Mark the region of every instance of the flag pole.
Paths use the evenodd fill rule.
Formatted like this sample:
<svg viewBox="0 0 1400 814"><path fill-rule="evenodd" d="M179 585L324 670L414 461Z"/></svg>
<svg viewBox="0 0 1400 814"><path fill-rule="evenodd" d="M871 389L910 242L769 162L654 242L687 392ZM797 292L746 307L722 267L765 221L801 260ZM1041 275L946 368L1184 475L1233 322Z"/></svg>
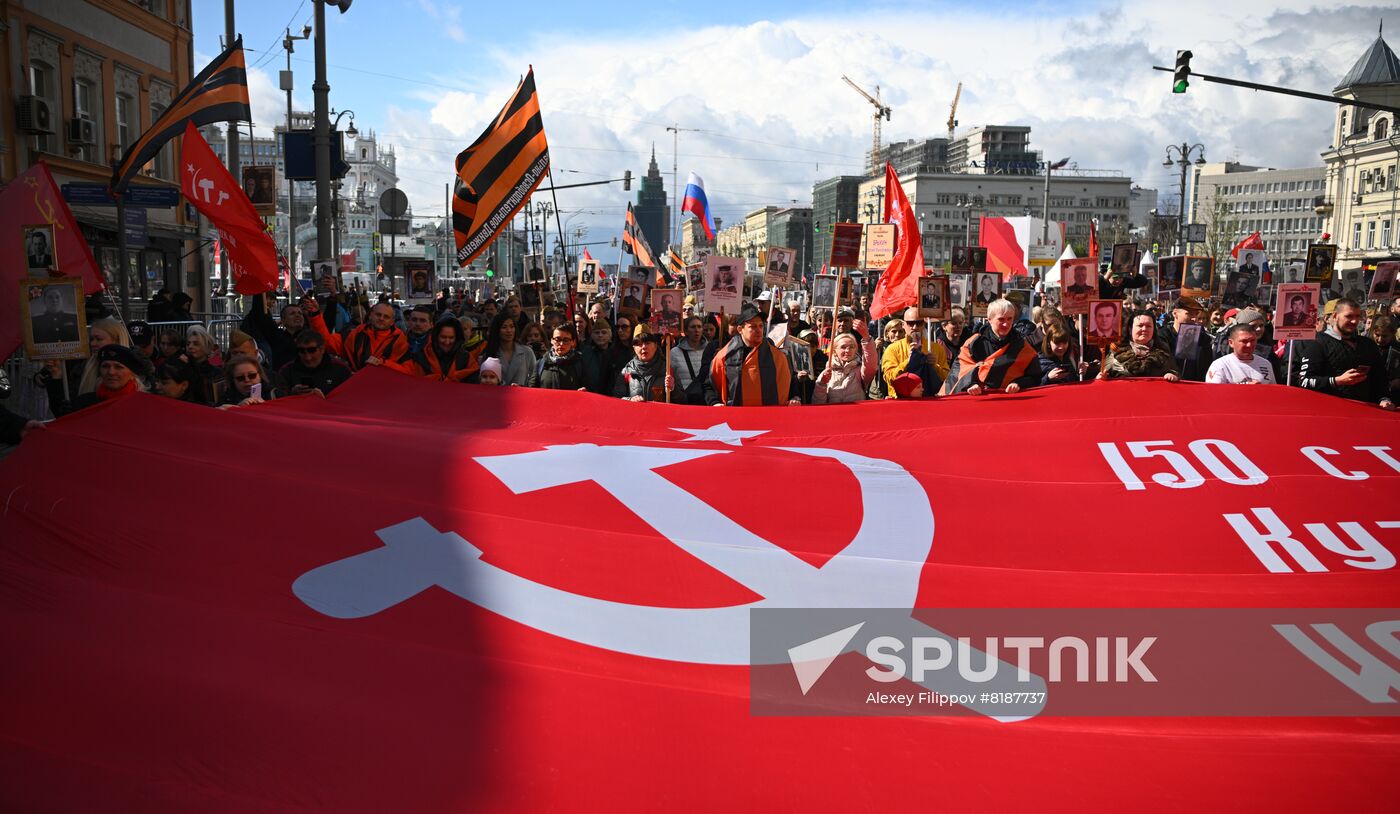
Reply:
<svg viewBox="0 0 1400 814"><path fill-rule="evenodd" d="M666 383L672 375L671 352L671 342L672 338L670 333L665 333L665 340L666 368L666 379L663 380L663 389L665 392L665 400L667 404L671 403L671 390Z"/></svg>
<svg viewBox="0 0 1400 814"><path fill-rule="evenodd" d="M1085 353L1084 328L1084 315L1080 313L1077 317L1079 331L1080 359L1082 363ZM1103 362L1101 357L1101 372ZM1082 374L1079 379L1082 381ZM1076 365L1076 371L1078 370Z"/></svg>

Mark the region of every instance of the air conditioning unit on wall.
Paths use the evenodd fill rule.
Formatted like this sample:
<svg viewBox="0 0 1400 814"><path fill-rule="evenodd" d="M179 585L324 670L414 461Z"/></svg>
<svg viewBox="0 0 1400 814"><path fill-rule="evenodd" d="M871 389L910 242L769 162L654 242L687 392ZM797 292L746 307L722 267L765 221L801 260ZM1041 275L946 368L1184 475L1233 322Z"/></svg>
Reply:
<svg viewBox="0 0 1400 814"><path fill-rule="evenodd" d="M68 141L75 144L88 145L93 144L95 140L95 131L94 124L91 120L83 118L75 118L68 121Z"/></svg>
<svg viewBox="0 0 1400 814"><path fill-rule="evenodd" d="M26 134L37 135L46 135L54 133L52 113L48 102L40 97L29 95L19 96L16 119L17 129Z"/></svg>

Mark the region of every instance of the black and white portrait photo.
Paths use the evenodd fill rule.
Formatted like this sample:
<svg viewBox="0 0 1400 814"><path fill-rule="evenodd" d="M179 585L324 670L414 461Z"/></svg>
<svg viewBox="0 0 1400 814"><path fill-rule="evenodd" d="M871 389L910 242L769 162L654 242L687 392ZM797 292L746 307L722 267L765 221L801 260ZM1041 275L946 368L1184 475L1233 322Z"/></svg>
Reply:
<svg viewBox="0 0 1400 814"><path fill-rule="evenodd" d="M78 359L88 356L86 324L81 280L76 278L57 278L22 282L19 287L26 350L32 359Z"/></svg>
<svg viewBox="0 0 1400 814"><path fill-rule="evenodd" d="M54 248L53 226L44 225L23 226L23 237L28 277L47 277L49 272L57 270Z"/></svg>

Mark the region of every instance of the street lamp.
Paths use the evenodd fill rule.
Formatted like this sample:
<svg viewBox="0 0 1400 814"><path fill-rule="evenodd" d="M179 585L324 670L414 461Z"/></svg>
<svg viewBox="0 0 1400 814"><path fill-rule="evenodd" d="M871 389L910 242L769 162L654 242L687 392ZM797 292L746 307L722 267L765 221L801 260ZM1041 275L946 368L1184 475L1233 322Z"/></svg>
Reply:
<svg viewBox="0 0 1400 814"><path fill-rule="evenodd" d="M282 143L284 174L287 166L287 143L293 124L293 74L291 64L291 59L295 41L311 39L312 27L308 25L303 28L301 35L291 35L289 27L286 31L283 43L287 58L287 69L281 72L279 79L279 87L286 93L287 111L286 128L283 135ZM295 276L295 244L294 240L295 220L294 204L295 182L288 177L287 240L287 249L286 254L289 276Z"/></svg>
<svg viewBox="0 0 1400 814"><path fill-rule="evenodd" d="M1069 163L1069 156L1052 163L1047 162L1043 198L1043 208L1042 212L1043 224L1042 244L1048 243L1050 182L1053 170L1062 168Z"/></svg>
<svg viewBox="0 0 1400 814"><path fill-rule="evenodd" d="M329 85L326 78L326 52L325 9L328 4L345 14L353 0L314 0L314 36L315 76L313 83L314 117L313 143L315 150L315 165L317 205L316 225L317 229L317 251L319 256L324 258L332 249L330 201L331 195L330 172L330 154Z"/></svg>
<svg viewBox="0 0 1400 814"><path fill-rule="evenodd" d="M1192 162L1191 158L1192 152L1197 153L1197 157L1194 162L1197 166L1206 164L1204 156L1204 146L1198 143L1193 145L1184 142L1180 145L1169 145L1166 149L1166 157L1163 163L1163 167L1170 167L1177 163L1181 169L1179 212L1178 217L1177 252L1184 255L1187 248L1185 237L1187 218L1185 202L1186 178L1188 170ZM1172 156L1174 150L1178 157L1174 160Z"/></svg>

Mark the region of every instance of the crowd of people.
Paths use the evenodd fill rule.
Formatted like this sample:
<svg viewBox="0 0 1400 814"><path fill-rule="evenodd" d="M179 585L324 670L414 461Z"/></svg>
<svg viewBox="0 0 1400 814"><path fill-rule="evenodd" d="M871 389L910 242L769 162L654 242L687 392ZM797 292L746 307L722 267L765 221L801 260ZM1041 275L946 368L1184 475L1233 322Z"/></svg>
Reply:
<svg viewBox="0 0 1400 814"><path fill-rule="evenodd" d="M1015 393L1029 389L1127 376L1227 384L1289 384L1394 410L1400 395L1400 300L1368 310L1350 298L1331 299L1316 320L1314 339L1276 342L1267 307L1214 308L1187 296L1168 303L1125 298L1117 343L1101 345L1049 302L1032 306L1002 298L987 304L985 317L973 321L958 307L944 320L920 320L918 309L871 320L868 294L842 309L805 309L797 300L775 304L766 293L730 316L705 315L687 298L678 337L666 335L648 320L647 307L616 309L603 297L580 305L572 312L556 306L526 312L516 295L476 300L444 290L433 303L402 307L385 295L372 304L363 288L337 293L333 278L324 278L318 291L273 313L273 295L252 297L245 317L223 347L201 325L157 330L148 322L101 316L89 328L92 357L66 369L52 362L37 374L55 417L140 391L224 410L293 395L328 395L360 370L377 365L407 375L463 384L577 390L630 400L700 405L762 406L846 403L870 399L934 398L956 394ZM39 423L6 412L0 418L0 441L15 443Z"/></svg>

